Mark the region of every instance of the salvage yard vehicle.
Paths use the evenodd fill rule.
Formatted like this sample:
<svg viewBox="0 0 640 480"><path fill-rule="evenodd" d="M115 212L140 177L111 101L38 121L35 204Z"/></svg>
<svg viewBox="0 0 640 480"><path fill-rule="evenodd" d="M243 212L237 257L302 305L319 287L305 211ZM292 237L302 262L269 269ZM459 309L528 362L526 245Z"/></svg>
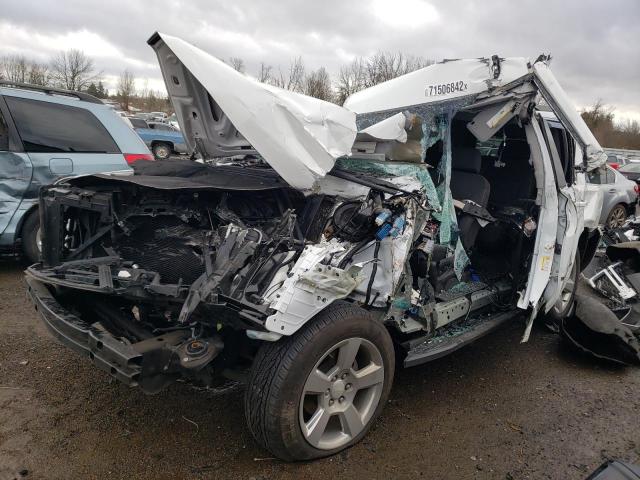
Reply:
<svg viewBox="0 0 640 480"><path fill-rule="evenodd" d="M32 263L38 260L38 234L39 230L38 191L41 186L51 184L58 178L76 175L104 172L130 171L128 163L141 159L153 160L146 146L117 113L89 94L33 85L21 84L5 80L0 82L0 249L9 252L20 251Z"/></svg>
<svg viewBox="0 0 640 480"><path fill-rule="evenodd" d="M148 121L132 118L131 120L134 129L150 149L157 160L163 160L170 157L173 154L187 154L189 151L180 130L169 123L165 123L156 121Z"/></svg>
<svg viewBox="0 0 640 480"><path fill-rule="evenodd" d="M155 34L148 42L155 51L185 140L204 163L176 160L134 163L135 175L117 178L101 175L84 176L42 190L43 260L26 271L29 294L48 328L58 339L122 382L154 394L177 378L212 386L220 377L237 378L246 372L245 410L248 426L257 441L280 459L301 460L331 455L360 441L383 409L392 385L395 365L416 366L452 352L505 323L524 318L523 342L528 339L533 322L540 314L557 321L570 314L580 268L589 262L599 241L600 191L585 183L585 174L607 162L604 153L549 70L549 59L488 58L442 62L353 94L343 107L256 82L199 49L173 36ZM539 113L536 105L543 98L556 115Z"/></svg>
<svg viewBox="0 0 640 480"><path fill-rule="evenodd" d="M627 178L618 170L607 165L591 171L588 176L587 181L591 184L598 187L602 192L603 198L600 224L610 228L617 228L622 226L629 216L635 215L640 189L637 183Z"/></svg>

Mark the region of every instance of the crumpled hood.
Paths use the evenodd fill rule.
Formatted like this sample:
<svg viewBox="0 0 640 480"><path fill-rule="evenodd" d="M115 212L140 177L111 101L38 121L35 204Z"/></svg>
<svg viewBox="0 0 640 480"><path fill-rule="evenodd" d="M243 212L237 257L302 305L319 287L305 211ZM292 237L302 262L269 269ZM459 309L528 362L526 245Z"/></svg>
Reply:
<svg viewBox="0 0 640 480"><path fill-rule="evenodd" d="M211 123L220 123L220 113L211 115L215 105L206 98L208 94L237 131L242 136L287 183L296 188L304 190L313 188L316 180L324 176L333 168L336 158L350 154L357 130L353 112L334 104L264 84L236 71L225 63L200 49L178 38L164 34L156 34L148 41L157 53L169 94L176 110L177 117L187 142L193 148L199 138L209 145L215 145L226 133L211 127ZM237 151L230 148L229 155L240 155L246 153L246 142L239 142Z"/></svg>

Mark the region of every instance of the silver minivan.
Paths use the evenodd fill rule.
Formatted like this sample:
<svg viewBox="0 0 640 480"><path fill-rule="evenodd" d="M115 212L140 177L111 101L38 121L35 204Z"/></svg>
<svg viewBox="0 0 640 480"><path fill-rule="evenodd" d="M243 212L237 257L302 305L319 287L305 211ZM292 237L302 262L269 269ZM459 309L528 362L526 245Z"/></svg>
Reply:
<svg viewBox="0 0 640 480"><path fill-rule="evenodd" d="M152 156L142 140L122 118L96 98L88 94L0 80L0 250L11 251L19 250L32 263L38 260L38 241L39 221L37 204L40 186L52 184L57 178L105 172L131 172L129 164L138 160L154 160Z"/></svg>

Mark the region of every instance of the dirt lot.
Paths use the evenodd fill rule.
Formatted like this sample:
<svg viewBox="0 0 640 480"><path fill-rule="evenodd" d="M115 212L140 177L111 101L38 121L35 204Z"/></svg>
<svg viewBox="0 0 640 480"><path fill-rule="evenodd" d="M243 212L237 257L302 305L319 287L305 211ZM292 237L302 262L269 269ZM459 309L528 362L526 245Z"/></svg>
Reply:
<svg viewBox="0 0 640 480"><path fill-rule="evenodd" d="M537 330L528 344L519 344L522 326L513 324L463 350L428 365L398 372L387 410L363 442L340 455L311 463L284 464L256 446L244 424L240 390L214 395L179 383L159 395L149 396L119 384L52 340L25 298L20 264L0 262L0 479L10 478L171 478L313 479L318 478L395 478L582 479L605 459L613 456L636 462L640 456L640 432L638 425L640 370L600 365L566 351L556 336Z"/></svg>

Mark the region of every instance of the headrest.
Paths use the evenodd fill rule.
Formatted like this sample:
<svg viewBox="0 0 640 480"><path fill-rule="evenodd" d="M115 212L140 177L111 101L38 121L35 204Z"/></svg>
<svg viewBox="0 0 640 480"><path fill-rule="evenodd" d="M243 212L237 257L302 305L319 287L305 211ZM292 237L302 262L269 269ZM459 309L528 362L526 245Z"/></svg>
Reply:
<svg viewBox="0 0 640 480"><path fill-rule="evenodd" d="M455 146L452 149L452 170L463 171L471 173L480 173L481 167L481 155L479 151L474 148Z"/></svg>

